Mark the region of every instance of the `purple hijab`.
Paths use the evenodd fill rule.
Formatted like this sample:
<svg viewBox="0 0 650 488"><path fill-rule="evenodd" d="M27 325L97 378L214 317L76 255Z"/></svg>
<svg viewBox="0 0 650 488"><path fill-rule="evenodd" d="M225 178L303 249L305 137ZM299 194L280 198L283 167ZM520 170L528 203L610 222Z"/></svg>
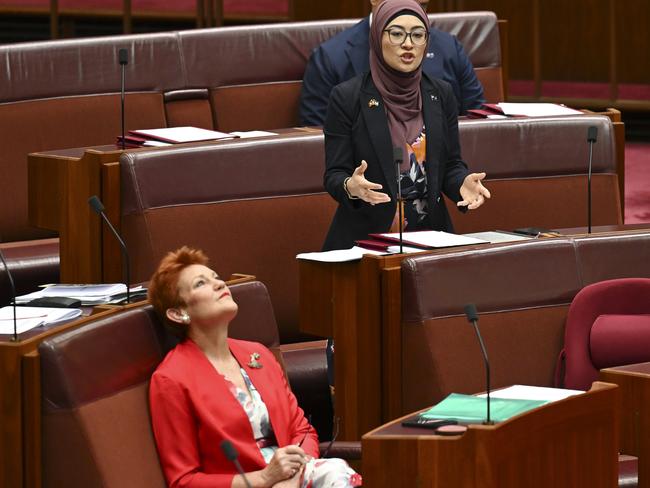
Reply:
<svg viewBox="0 0 650 488"><path fill-rule="evenodd" d="M403 73L392 68L384 61L382 47L383 32L389 22L399 14L413 15L419 18L427 29L429 25L427 14L416 0L384 0L373 14L370 30L370 68L372 79L380 94L385 104L393 146L405 149L406 143L414 140L421 134L423 126L422 103L420 84L422 74L421 65L415 70L409 73Z"/></svg>

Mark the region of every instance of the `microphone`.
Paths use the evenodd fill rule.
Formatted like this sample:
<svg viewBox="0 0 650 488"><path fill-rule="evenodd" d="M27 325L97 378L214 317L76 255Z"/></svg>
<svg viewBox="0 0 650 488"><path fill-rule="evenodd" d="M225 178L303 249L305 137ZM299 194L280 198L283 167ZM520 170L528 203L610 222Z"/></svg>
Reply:
<svg viewBox="0 0 650 488"><path fill-rule="evenodd" d="M10 286L13 306L13 330L12 341L16 342L18 341L17 328L16 302L16 291L14 279L1 250L0 251L0 259L6 271L8 278Z"/></svg>
<svg viewBox="0 0 650 488"><path fill-rule="evenodd" d="M401 180L400 175L401 171L401 167L403 160L403 153L402 149L398 147L393 147L393 157L396 167L397 196L398 213L399 225L399 236L400 254L404 253L403 252L403 204L401 192Z"/></svg>
<svg viewBox="0 0 650 488"><path fill-rule="evenodd" d="M485 364L486 376L487 404L487 417L483 424L486 425L493 425L494 423L490 417L490 371L489 362L485 346L478 327L478 313L475 304L467 304L464 308L465 313L468 320L473 326L475 330L482 352Z"/></svg>
<svg viewBox="0 0 650 488"><path fill-rule="evenodd" d="M121 68L121 137L122 135L121 144L121 149L124 150L125 148L125 69L128 62L128 51L125 47L118 50L118 57Z"/></svg>
<svg viewBox="0 0 650 488"><path fill-rule="evenodd" d="M592 224L592 207L591 186L592 166L593 144L596 143L597 137L597 126L589 126L587 134L587 141L589 145L588 177L588 232L590 235Z"/></svg>
<svg viewBox="0 0 650 488"><path fill-rule="evenodd" d="M120 245L125 264L126 276L126 285L127 289L126 294L126 304L130 303L130 262L126 245L121 237L114 227L108 219L104 211L105 207L97 196L93 195L88 200L88 202L93 211L102 217L102 218L118 241Z"/></svg>
<svg viewBox="0 0 650 488"><path fill-rule="evenodd" d="M227 459L232 462L235 466L238 472L242 477L245 483L248 488L252 488L252 486L248 480L245 473L242 468L238 460L238 453L236 449L230 441L226 439L222 441L220 445L223 452Z"/></svg>

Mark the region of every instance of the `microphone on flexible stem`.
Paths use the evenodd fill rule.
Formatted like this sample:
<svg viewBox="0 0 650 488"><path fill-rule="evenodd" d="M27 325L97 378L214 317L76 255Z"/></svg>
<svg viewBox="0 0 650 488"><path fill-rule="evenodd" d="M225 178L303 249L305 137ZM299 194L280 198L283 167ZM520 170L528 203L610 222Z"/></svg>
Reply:
<svg viewBox="0 0 650 488"><path fill-rule="evenodd" d="M474 304L467 304L464 308L465 313L468 320L473 326L475 330L482 352L485 364L486 376L487 406L487 417L483 424L486 425L492 425L495 423L491 421L490 412L490 371L489 362L485 346L478 327L478 315L476 307Z"/></svg>
<svg viewBox="0 0 650 488"><path fill-rule="evenodd" d="M397 195L398 212L399 226L399 238L400 254L404 253L403 252L403 203L401 191L401 180L400 176L401 172L401 167L403 160L403 153L402 149L398 147L393 147L393 158L395 163L396 169Z"/></svg>
<svg viewBox="0 0 650 488"><path fill-rule="evenodd" d="M121 137L121 147L123 151L125 148L125 69L128 62L128 50L125 48L121 48L118 52L119 63L121 67Z"/></svg>
<svg viewBox="0 0 650 488"><path fill-rule="evenodd" d="M118 241L120 245L125 264L126 276L126 304L130 303L130 262L126 245L121 237L114 227L108 219L104 211L105 207L97 196L93 195L88 200L88 202L93 211L102 217L102 218Z"/></svg>
<svg viewBox="0 0 650 488"><path fill-rule="evenodd" d="M17 328L16 302L16 292L15 283L12 274L9 269L7 263L1 250L0 251L0 259L6 271L8 278L10 286L12 296L13 310L13 330L12 341L16 342L18 341Z"/></svg>
<svg viewBox="0 0 650 488"><path fill-rule="evenodd" d="M597 139L597 126L591 126L588 128L587 139L589 146L588 176L588 233L591 234L592 220L592 208L591 185L592 167L593 145Z"/></svg>
<svg viewBox="0 0 650 488"><path fill-rule="evenodd" d="M242 468L238 460L238 453L236 449L233 445L229 440L223 440L220 445L223 452L227 459L232 462L235 466L238 472L242 477L245 483L248 488L252 488L252 486L248 480L245 473Z"/></svg>

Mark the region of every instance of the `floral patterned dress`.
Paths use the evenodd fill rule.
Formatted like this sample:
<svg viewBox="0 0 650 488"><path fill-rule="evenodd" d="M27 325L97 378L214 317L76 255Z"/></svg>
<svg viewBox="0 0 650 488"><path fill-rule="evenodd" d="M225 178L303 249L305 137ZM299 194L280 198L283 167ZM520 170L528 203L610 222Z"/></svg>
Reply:
<svg viewBox="0 0 650 488"><path fill-rule="evenodd" d="M237 399L245 411L250 421L255 438L264 459L268 464L278 448L269 418L266 406L244 369L239 368L250 394L240 389L226 379L228 385L231 392ZM328 458L326 459L311 459L305 466L300 484L300 488L344 488L361 486L361 476L351 469L344 460L336 458Z"/></svg>
<svg viewBox="0 0 650 488"><path fill-rule="evenodd" d="M406 145L408 157L407 168L403 169L400 174L401 190L401 194L404 201L404 230L412 231L427 230L429 226L427 217L428 213L427 192L427 178L425 170L426 148L426 136L423 131L420 136L412 143Z"/></svg>

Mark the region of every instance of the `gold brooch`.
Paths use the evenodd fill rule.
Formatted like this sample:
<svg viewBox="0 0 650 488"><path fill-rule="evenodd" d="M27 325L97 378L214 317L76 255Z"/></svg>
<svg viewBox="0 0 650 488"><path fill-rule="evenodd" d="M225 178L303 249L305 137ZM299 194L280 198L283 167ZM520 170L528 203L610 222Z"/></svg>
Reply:
<svg viewBox="0 0 650 488"><path fill-rule="evenodd" d="M369 108L377 107L379 106L379 102L375 99L373 98L369 100L368 105Z"/></svg>
<svg viewBox="0 0 650 488"><path fill-rule="evenodd" d="M263 367L261 363L258 362L258 359L260 359L260 354L255 352L250 355L250 362L246 364L251 368L258 369L259 369Z"/></svg>

